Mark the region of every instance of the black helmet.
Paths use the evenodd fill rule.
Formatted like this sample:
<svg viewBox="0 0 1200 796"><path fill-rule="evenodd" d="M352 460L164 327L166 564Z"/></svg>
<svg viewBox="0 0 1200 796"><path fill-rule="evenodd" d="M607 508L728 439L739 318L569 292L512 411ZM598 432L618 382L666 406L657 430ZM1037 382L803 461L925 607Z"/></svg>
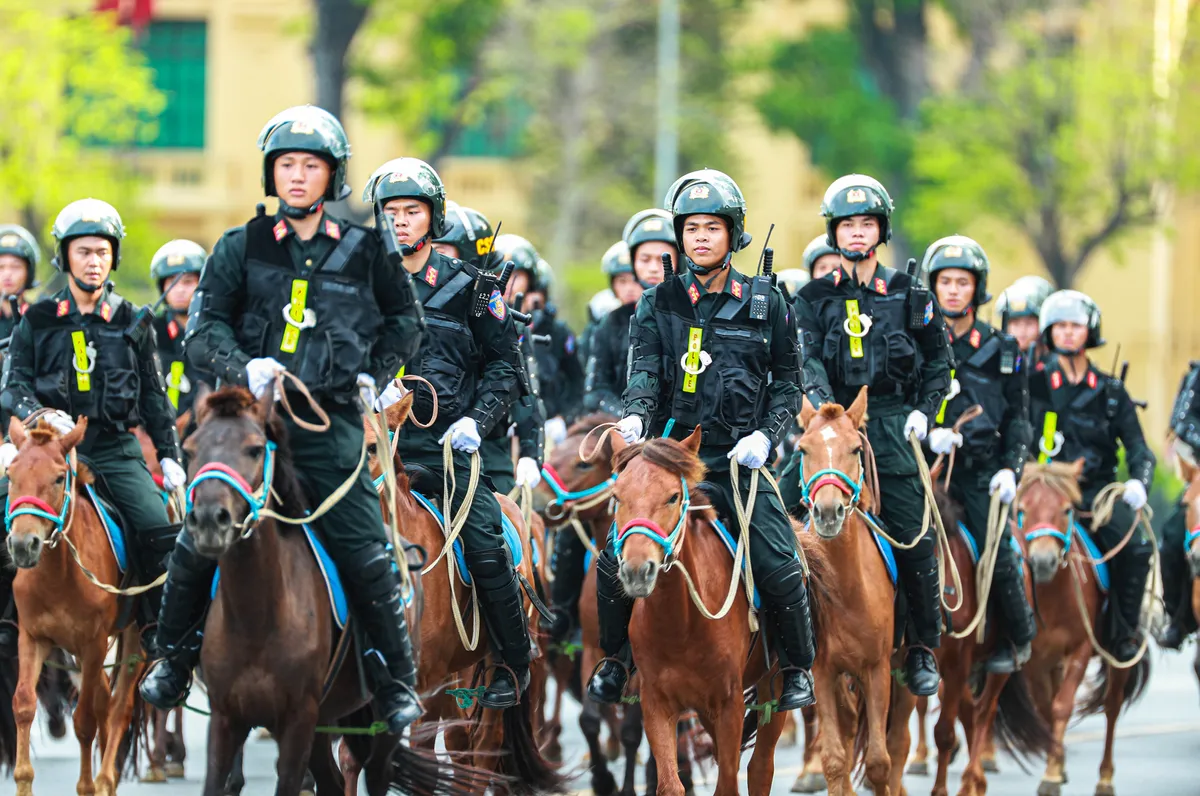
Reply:
<svg viewBox="0 0 1200 796"><path fill-rule="evenodd" d="M839 220L860 215L872 215L880 219L880 241L866 252L849 252L838 250L846 259L857 262L870 256L878 245L889 242L891 238L890 216L895 207L885 188L875 178L860 174L852 174L838 178L826 190L821 206L821 213L825 218L827 244L837 250L836 227Z"/></svg>
<svg viewBox="0 0 1200 796"><path fill-rule="evenodd" d="M1038 317L1043 303L1053 291L1053 286L1045 278L1030 275L1019 278L998 296L995 307L996 313L1001 319L1001 327L1006 327L1009 320L1022 317Z"/></svg>
<svg viewBox="0 0 1200 796"><path fill-rule="evenodd" d="M92 235L106 238L111 242L113 249L113 259L112 270L116 271L120 261L120 241L125 237L125 230L118 212L109 204L101 200L89 198L75 201L67 205L58 215L54 223L52 232L56 240L56 254L51 263L59 270L69 273L66 247L70 240L78 237Z"/></svg>
<svg viewBox="0 0 1200 796"><path fill-rule="evenodd" d="M1051 328L1055 323L1067 321L1086 325L1088 331L1085 349L1095 348L1104 345L1105 341L1101 335L1101 313L1097 304L1088 296L1080 291L1070 290L1059 290L1047 297L1043 303L1039 315L1039 330L1043 344L1049 349L1055 350L1051 339ZM1061 353L1074 354L1079 352L1058 352Z"/></svg>
<svg viewBox="0 0 1200 796"><path fill-rule="evenodd" d="M927 284L933 284L932 276L943 269L954 268L971 272L977 278L972 305L978 308L992 299L987 290L987 281L990 265L985 252L975 240L961 235L952 235L938 240L928 247L922 261L921 270Z"/></svg>
<svg viewBox="0 0 1200 796"><path fill-rule="evenodd" d="M430 237L435 240L447 235L446 212L446 193L440 176L429 164L417 158L401 157L389 161L376 169L367 182L362 195L362 201L371 205L378 212L387 201L396 198L411 197L423 201L431 207Z"/></svg>
<svg viewBox="0 0 1200 796"><path fill-rule="evenodd" d="M162 292L165 281L184 273L200 273L205 265L208 255L205 249L195 242L184 239L177 239L168 242L158 249L151 260L150 275L152 280Z"/></svg>
<svg viewBox="0 0 1200 796"><path fill-rule="evenodd" d="M689 215L704 214L722 217L729 223L731 253L745 248L751 243L751 236L745 232L746 205L742 192L735 182L725 173L710 168L691 172L679 178L669 189L664 200L664 207L672 212L676 248L683 252L682 228L685 220Z"/></svg>
<svg viewBox="0 0 1200 796"><path fill-rule="evenodd" d="M453 201L447 201L445 207L445 232L434 240L435 242L454 246L458 252L459 258L479 267L492 248L494 233L489 221L483 214L476 210L461 206Z"/></svg>
<svg viewBox="0 0 1200 796"><path fill-rule="evenodd" d="M274 162L279 156L289 152L307 152L320 156L329 163L332 173L322 201L337 201L347 198L352 191L346 183L348 161L351 155L351 149L343 127L337 118L324 109L310 105L287 108L268 121L259 134L257 145L264 154L262 178L265 196L278 196L273 173ZM293 208L281 201L280 210L289 217L303 217L315 212L319 208L319 204L307 209Z"/></svg>
<svg viewBox="0 0 1200 796"><path fill-rule="evenodd" d="M795 298L801 288L806 284L811 281L811 274L809 270L792 268L776 272L777 282L781 289L785 290L785 296L790 299Z"/></svg>
<svg viewBox="0 0 1200 796"><path fill-rule="evenodd" d="M528 240L518 235L505 233L495 237L493 250L498 256L495 260L498 267L511 260L514 265L514 272L526 272L529 282L528 290L532 292L540 292L538 266L540 258L536 250Z"/></svg>
<svg viewBox="0 0 1200 796"><path fill-rule="evenodd" d="M638 212L630 218L625 226L622 236L623 241L627 244L631 258L636 254L636 248L644 242L657 241L668 243L673 246L678 246L673 229L672 215L664 209L652 208Z"/></svg>
<svg viewBox="0 0 1200 796"><path fill-rule="evenodd" d="M16 256L25 260L27 265L24 289L28 290L36 286L36 271L40 262L41 252L36 240L32 234L23 227L13 224L0 225L0 254L7 254Z"/></svg>
<svg viewBox="0 0 1200 796"><path fill-rule="evenodd" d="M609 247L602 257L601 262L602 271L610 281L619 274L634 274L630 253L630 248L623 239Z"/></svg>
<svg viewBox="0 0 1200 796"><path fill-rule="evenodd" d="M816 261L826 255L839 255L837 249L830 245L826 235L819 235L810 242L803 251L803 265L810 277L812 276Z"/></svg>

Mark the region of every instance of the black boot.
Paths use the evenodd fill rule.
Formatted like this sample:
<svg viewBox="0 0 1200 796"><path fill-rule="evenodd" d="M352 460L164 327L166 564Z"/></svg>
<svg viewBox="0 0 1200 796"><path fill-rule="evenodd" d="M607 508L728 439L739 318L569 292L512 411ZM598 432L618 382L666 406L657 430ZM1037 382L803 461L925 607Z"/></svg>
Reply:
<svg viewBox="0 0 1200 796"><path fill-rule="evenodd" d="M421 717L424 711L416 692L417 673L408 631L399 575L390 547L382 541L375 541L358 550L343 554L337 559L339 571L350 586L350 596L355 614L373 647L366 653L376 707L392 734L400 734L409 725Z"/></svg>
<svg viewBox="0 0 1200 796"><path fill-rule="evenodd" d="M135 538L137 546L132 556L137 585L145 585L153 582L166 571L166 563L174 548L181 526L177 524L140 530ZM141 630L141 640L143 648L148 654L153 654L155 649L153 629L157 623L161 605L162 586L143 592L138 599L138 623Z"/></svg>
<svg viewBox="0 0 1200 796"><path fill-rule="evenodd" d="M597 590L600 645L606 656L617 660L604 660L592 676L587 686L588 697L598 703L619 705L632 670L631 657L628 641L628 627L633 608L633 601L626 596L619 580L619 564L614 553L606 548L597 561Z"/></svg>
<svg viewBox="0 0 1200 796"><path fill-rule="evenodd" d="M910 625L916 643L911 643L906 658L905 672L907 687L915 696L931 696L937 693L940 680L935 658L931 650L939 646L941 629L941 604L936 561L931 558L922 566L911 566L902 578L908 602Z"/></svg>
<svg viewBox="0 0 1200 796"><path fill-rule="evenodd" d="M1019 670L1028 660L1031 653L1031 643L1036 633L1036 626L1031 608L1026 598L1024 584L1024 574L1013 550L1006 539L1001 539L993 580L993 603L999 616L1000 643L986 664L987 672L999 674L1012 674Z"/></svg>
<svg viewBox="0 0 1200 796"><path fill-rule="evenodd" d="M783 683L778 703L779 710L786 711L801 709L815 703L812 677L810 671L815 659L815 646L810 607L800 562L796 559L768 574L758 585L769 605L768 614L773 621L772 633L777 647L777 653Z"/></svg>
<svg viewBox="0 0 1200 796"><path fill-rule="evenodd" d="M202 637L202 621L208 606L216 563L195 552L190 534L183 532L179 535L167 566L168 578L163 587L154 650L159 657L139 686L140 696L148 703L165 711L181 704L186 698L190 683L192 670L198 662Z"/></svg>
<svg viewBox="0 0 1200 796"><path fill-rule="evenodd" d="M1149 543L1135 546L1137 540L1133 539L1113 563L1118 564L1110 597L1110 610L1115 610L1116 614L1113 618L1112 651L1116 658L1123 661L1131 660L1137 653L1142 641L1141 610L1145 584L1149 573Z"/></svg>
<svg viewBox="0 0 1200 796"><path fill-rule="evenodd" d="M1182 541L1176 544L1169 538L1164 538L1164 543L1160 549L1160 560L1162 577L1164 612L1167 623L1159 635L1158 642L1161 647L1174 650L1180 649L1186 637L1196 630L1195 618L1186 598L1191 580L1191 575Z"/></svg>
<svg viewBox="0 0 1200 796"><path fill-rule="evenodd" d="M551 596L555 619L546 628L551 643L563 643L568 639L575 617L584 579L584 563L586 548L573 530L565 525L556 533L554 556L554 580L551 585Z"/></svg>
<svg viewBox="0 0 1200 796"><path fill-rule="evenodd" d="M516 706L529 683L529 664L532 658L532 648L522 596L510 554L505 546L486 550L467 552L465 558L475 587L480 609L496 656L503 665L496 668L491 682L478 701L484 708L501 710Z"/></svg>
<svg viewBox="0 0 1200 796"><path fill-rule="evenodd" d="M19 631L14 597L12 593L12 580L11 573L0 570L0 658L10 658L15 660L18 655L18 645Z"/></svg>

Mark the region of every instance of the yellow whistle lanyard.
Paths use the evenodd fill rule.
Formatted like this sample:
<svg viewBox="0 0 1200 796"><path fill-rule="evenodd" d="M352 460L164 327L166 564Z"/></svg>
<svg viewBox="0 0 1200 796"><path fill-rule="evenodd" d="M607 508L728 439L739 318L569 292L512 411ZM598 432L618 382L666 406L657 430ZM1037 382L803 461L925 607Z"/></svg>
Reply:
<svg viewBox="0 0 1200 796"><path fill-rule="evenodd" d="M864 331L861 319L858 301L854 299L848 299L845 304L846 310L846 328L849 333L849 347L852 358L863 358L864 352L862 337Z"/></svg>
<svg viewBox="0 0 1200 796"><path fill-rule="evenodd" d="M178 409L180 393L179 387L182 383L184 375L185 363L181 360L171 362L170 371L170 380L168 386L168 397L172 405Z"/></svg>
<svg viewBox="0 0 1200 796"><path fill-rule="evenodd" d="M691 327L689 331L688 346L685 356L686 367L682 387L682 391L686 393L695 393L697 388L698 373L689 371L699 371L701 367L701 358L703 327Z"/></svg>
<svg viewBox="0 0 1200 796"><path fill-rule="evenodd" d="M950 392L947 390L947 394L941 403L940 407L935 419L935 423L940 426L944 423L945 414L951 398ZM951 384L956 377L956 369L952 368L950 372Z"/></svg>
<svg viewBox="0 0 1200 796"><path fill-rule="evenodd" d="M1049 463L1053 456L1057 454L1056 448L1057 424L1057 413L1053 411L1047 411L1044 418L1042 435L1039 445L1038 462L1042 464Z"/></svg>
<svg viewBox="0 0 1200 796"><path fill-rule="evenodd" d="M76 330L71 333L74 356L74 368L76 372L77 388L79 392L88 392L91 388L90 374L94 367L94 363L90 361L85 334L83 330Z"/></svg>
<svg viewBox="0 0 1200 796"><path fill-rule="evenodd" d="M296 353L301 330L305 321L308 281L301 279L297 279L292 282L290 310L285 314L290 321L285 327L280 346L282 352L292 354Z"/></svg>

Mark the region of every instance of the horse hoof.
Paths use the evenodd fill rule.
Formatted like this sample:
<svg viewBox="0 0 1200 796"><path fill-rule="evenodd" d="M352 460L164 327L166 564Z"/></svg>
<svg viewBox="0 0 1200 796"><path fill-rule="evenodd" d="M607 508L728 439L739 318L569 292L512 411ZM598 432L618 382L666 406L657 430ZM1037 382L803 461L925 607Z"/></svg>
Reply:
<svg viewBox="0 0 1200 796"><path fill-rule="evenodd" d="M791 789L792 793L818 793L827 790L827 783L824 774L820 772L807 772L798 776ZM910 766L909 773L913 773ZM927 774L926 770L923 774Z"/></svg>
<svg viewBox="0 0 1200 796"><path fill-rule="evenodd" d="M603 769L593 773L592 780L592 790L595 796L614 796L618 790L614 776L607 769Z"/></svg>
<svg viewBox="0 0 1200 796"><path fill-rule="evenodd" d="M911 776L929 776L929 767L928 762L923 760L919 761L914 760L908 764L905 773ZM812 792L810 791L793 791L796 792Z"/></svg>
<svg viewBox="0 0 1200 796"><path fill-rule="evenodd" d="M162 767L156 766L151 766L141 778L140 781L143 783L165 783L167 780L167 773Z"/></svg>
<svg viewBox="0 0 1200 796"><path fill-rule="evenodd" d="M1042 780L1038 787L1037 796L1061 796L1062 783Z"/></svg>
<svg viewBox="0 0 1200 796"><path fill-rule="evenodd" d="M168 778L181 779L185 777L185 771L183 763L174 761L171 761L166 764L166 773Z"/></svg>
<svg viewBox="0 0 1200 796"><path fill-rule="evenodd" d="M1097 784L1095 791L1095 796L1115 796L1115 786L1110 782L1101 782Z"/></svg>
<svg viewBox="0 0 1200 796"><path fill-rule="evenodd" d="M982 762L982 770L988 773L1000 773L1000 769L995 759L993 758L985 758Z"/></svg>

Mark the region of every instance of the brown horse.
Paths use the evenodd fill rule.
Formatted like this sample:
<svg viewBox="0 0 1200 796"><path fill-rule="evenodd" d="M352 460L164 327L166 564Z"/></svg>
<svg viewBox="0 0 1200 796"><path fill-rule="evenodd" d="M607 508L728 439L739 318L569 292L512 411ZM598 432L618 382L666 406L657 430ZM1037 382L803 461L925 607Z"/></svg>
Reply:
<svg viewBox="0 0 1200 796"><path fill-rule="evenodd" d="M90 472L74 463L70 454L86 433L87 421L82 417L71 431L61 436L43 421L28 431L15 417L10 422L9 435L19 452L9 469L8 552L19 570L12 585L20 621L18 682L12 702L17 734L14 776L18 796L31 796L34 771L30 758L30 731L37 707L36 687L42 667L53 647L61 647L77 659L81 672L79 703L74 714L75 733L80 745L80 772L77 794L115 794L122 762L118 754L133 714L133 690L143 666L136 624L118 627L118 599L90 583L67 549L73 543L82 564L102 582L119 586L120 573L100 518L81 485L91 482ZM111 692L104 666L110 636L119 635L115 690ZM92 777L92 749L98 732L101 757L99 776Z"/></svg>
<svg viewBox="0 0 1200 796"><path fill-rule="evenodd" d="M613 436L617 527L627 531L619 537L617 551L623 590L635 600L628 634L634 658L640 667L640 694L646 735L658 766L658 794L681 796L684 791L677 769L677 724L684 711L693 708L712 739L719 773L714 793L720 796L736 795L739 760L743 741L753 734L755 712L747 719L743 690L757 686L760 694L770 693L770 676L759 645L752 644L748 601L738 584L730 610L720 619L709 620L693 603L683 571L692 572L699 600L709 607L721 604L735 571L729 552L712 529L713 508L690 503L706 471L697 454L701 438L699 426L682 443L663 437L632 446ZM760 728L748 771L749 793L769 794L774 774L774 750L784 723L778 712ZM837 608L829 603L822 578L824 560L806 542L816 625L822 626L823 612Z"/></svg>
<svg viewBox="0 0 1200 796"><path fill-rule="evenodd" d="M344 792L348 787L332 755L331 734L317 733L317 724L362 727L369 723L368 699L353 663L331 671L335 639L334 624L323 578L303 532L260 513L269 504L284 517L301 517L306 513L305 500L292 461L284 424L274 414L274 396L269 390L260 401L240 387L197 396L197 427L184 444L191 464L189 527L198 548L218 560L222 576L205 624L201 658L211 711L205 796L217 796L225 785L249 730L256 725L269 729L279 745L276 796L298 795L307 769L311 768L322 793ZM395 787L410 792L479 790L476 774L404 746L397 735L372 735L366 763L366 791L378 796Z"/></svg>
<svg viewBox="0 0 1200 796"><path fill-rule="evenodd" d="M564 781L537 748L534 706L540 703L539 684L545 685L545 673L531 671L530 687L517 706L504 711L479 710L470 730L459 720L464 715L447 689L470 687L482 672L476 670L488 655L488 640L474 620L479 614L471 607L470 590L459 582L453 555L446 555L423 574L424 614L419 624L418 690L424 694L426 713L421 722L427 726L449 720L445 741L448 748L457 751L473 750L475 764L513 778L512 787L518 792L553 792L561 789ZM399 455L393 457L397 486L394 506L384 510L394 512L407 541L425 550L431 562L443 548L446 538L441 524L417 501ZM522 541L523 560L519 570L528 583L534 583L532 542L523 525L520 508L505 496L496 495L506 516L511 520ZM409 420L413 394L409 393L386 411L388 430L395 431ZM368 423L367 438L372 455L371 472L377 479L382 473L378 454L388 454ZM453 591L470 645L463 642L451 612L451 578L455 578ZM538 615L531 605L528 610L531 634L536 635ZM545 658L537 658L530 667L534 670L545 666ZM424 744L431 749L435 737L428 733ZM496 787L508 787L502 780Z"/></svg>
<svg viewBox="0 0 1200 796"><path fill-rule="evenodd" d="M1200 468L1192 465L1182 458L1177 456L1180 477L1187 485L1182 499L1186 507L1186 521L1188 532L1185 538L1185 548L1187 552L1187 558L1192 578L1190 594L1190 606L1196 619L1200 623ZM1200 644L1197 644L1193 667L1196 677L1200 681Z"/></svg>
<svg viewBox="0 0 1200 796"><path fill-rule="evenodd" d="M1038 791L1039 796L1058 796L1066 779L1063 739L1075 706L1077 691L1095 652L1083 622L1099 626L1103 595L1080 550L1083 546L1081 539L1072 544L1074 510L1081 500L1079 481L1084 469L1082 458L1072 463L1026 464L1013 508L1023 516L1020 528L1015 533L1021 543L1035 594L1034 605L1039 607L1040 628L1032 646L1032 657L1023 669L1038 708L1052 729L1053 740L1045 772ZM1138 698L1149 677L1149 657L1144 657L1132 668L1116 668L1103 661L1096 682L1081 708L1084 715L1104 711L1108 724L1096 795L1112 796L1114 734L1120 710ZM1074 589L1081 589L1086 614L1082 616ZM964 776L983 777L971 764ZM986 733L991 717L987 719L976 733Z"/></svg>

